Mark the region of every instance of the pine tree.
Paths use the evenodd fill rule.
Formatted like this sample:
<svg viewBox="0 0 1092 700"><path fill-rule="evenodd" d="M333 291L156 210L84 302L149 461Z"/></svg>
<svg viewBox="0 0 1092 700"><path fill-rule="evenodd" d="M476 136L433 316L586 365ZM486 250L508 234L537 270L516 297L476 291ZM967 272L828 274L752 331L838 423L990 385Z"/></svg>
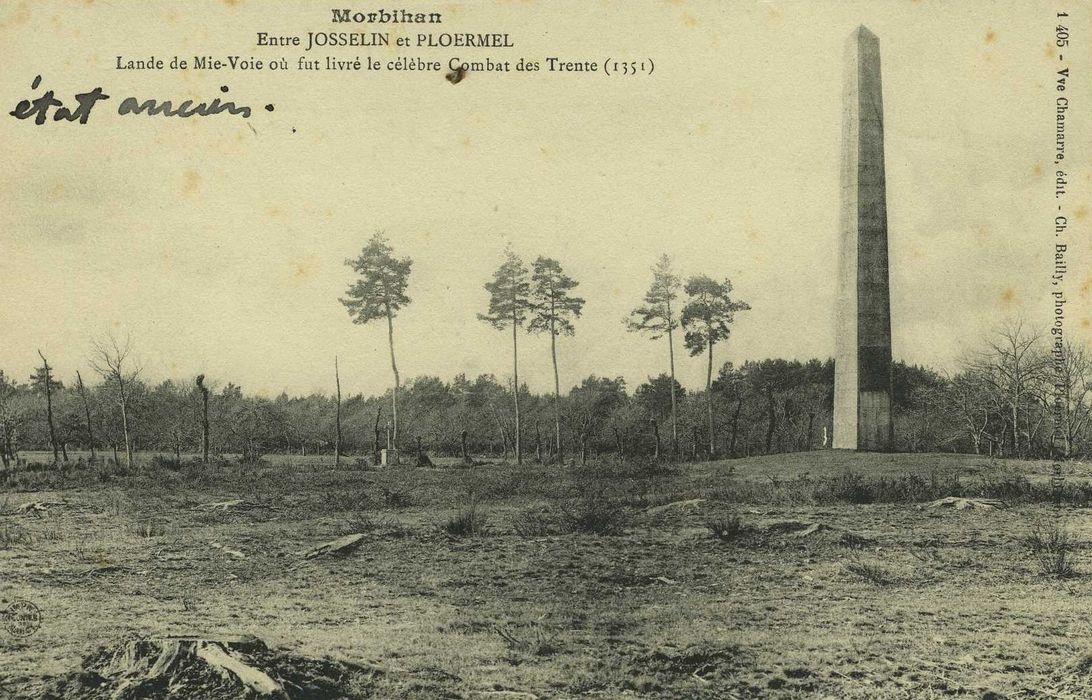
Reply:
<svg viewBox="0 0 1092 700"><path fill-rule="evenodd" d="M710 458L715 455L715 439L713 413L712 380L714 346L730 336L729 325L733 322L736 311L750 310L748 303L731 300L732 284L727 280L718 282L705 275L697 275L687 280L684 290L689 299L681 314L681 322L685 332L685 345L692 357L708 352L706 392L708 423L708 442Z"/></svg>
<svg viewBox="0 0 1092 700"><path fill-rule="evenodd" d="M533 264L532 285L530 294L534 312L528 327L531 332L550 334L550 344L554 378L555 445L558 461L562 458L560 402L560 385L557 354L557 336L562 335L572 336L575 332L572 320L580 316L586 300L569 294L579 283L565 275L559 262L550 258L538 257Z"/></svg>
<svg viewBox="0 0 1092 700"><path fill-rule="evenodd" d="M504 261L494 273L492 281L485 284L485 288L490 294L489 308L487 313L478 315L479 319L488 323L499 330L511 327L513 350L513 388L515 427L514 444L517 464L522 464L521 437L521 421L519 397L520 389L518 370L518 332L524 326L531 308L529 296L530 288L527 269L523 262L509 247L505 252Z"/></svg>
<svg viewBox="0 0 1092 700"><path fill-rule="evenodd" d="M672 304L678 297L680 282L679 277L673 273L671 258L664 253L652 268L653 282L644 297L644 305L632 310L626 326L630 331L645 333L653 340L666 336L668 342L671 384L671 415L673 456L678 456L677 407L675 387L675 370L673 340L673 330L679 326L673 312Z"/></svg>
<svg viewBox="0 0 1092 700"><path fill-rule="evenodd" d="M406 293L413 260L408 257L394 258L393 250L382 233L378 232L368 241L358 258L345 261L360 277L348 288L346 297L339 300L348 310L355 324L366 324L377 319L386 319L392 372L394 380L392 396L392 423L391 444L387 447L397 447L398 433L398 397L400 386L400 378L395 356L393 321L398 312L411 302Z"/></svg>

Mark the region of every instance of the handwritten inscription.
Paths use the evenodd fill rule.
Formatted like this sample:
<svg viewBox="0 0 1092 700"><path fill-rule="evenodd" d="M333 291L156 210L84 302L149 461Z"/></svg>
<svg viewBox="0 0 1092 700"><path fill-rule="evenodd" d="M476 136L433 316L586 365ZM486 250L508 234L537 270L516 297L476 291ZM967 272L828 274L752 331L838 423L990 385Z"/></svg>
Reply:
<svg viewBox="0 0 1092 700"><path fill-rule="evenodd" d="M76 122L80 124L87 124L94 108L100 102L111 98L105 94L102 87L96 87L91 91L75 94L76 107L69 107L56 97L53 90L47 90L37 98L21 100L8 115L21 120L33 120L34 125L42 125L51 120L55 122ZM197 116L205 117L223 113L249 118L251 114L251 107L215 98L210 101L196 102L192 100L185 100L176 104L173 100L151 99L140 99L129 96L120 102L117 112L121 116L141 114L156 116L187 118ZM37 90L41 84L42 79L40 75L32 81L31 88ZM227 92L228 88L224 86L220 91ZM272 111L271 105L265 109ZM150 61L154 65L155 59Z"/></svg>

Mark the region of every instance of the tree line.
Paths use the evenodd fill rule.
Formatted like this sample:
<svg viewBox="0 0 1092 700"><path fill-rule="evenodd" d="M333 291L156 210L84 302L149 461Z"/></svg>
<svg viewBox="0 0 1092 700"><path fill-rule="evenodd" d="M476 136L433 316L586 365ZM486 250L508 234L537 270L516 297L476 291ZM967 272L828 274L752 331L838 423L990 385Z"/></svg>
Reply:
<svg viewBox="0 0 1092 700"><path fill-rule="evenodd" d="M210 381L203 374L186 381L148 381L133 361L130 344L111 337L91 343L89 363L95 381L86 384L81 370L61 380L41 349L39 366L25 382L0 372L0 458L6 467L18 461L20 450L49 450L54 463L68 462L70 449L132 465L136 449L167 453L180 462L188 454L203 462L231 454L250 462L270 453L351 455L377 462L382 449L461 456L467 462L476 454L545 463L598 458L708 459L826 448L831 444L834 366L833 359L792 360L778 359L716 364L715 349L729 339L734 315L751 307L734 297L731 282L701 274L682 280L666 254L656 261L647 293L623 322L627 329L666 345L667 367L632 389L621 377L588 376L573 384L563 382L558 340L575 334L585 301L559 261L540 255L529 266L510 248L485 286L490 302L478 318L505 333L512 345L511 375L458 376L449 381L425 375L402 382L396 358L395 319L408 304L412 259L396 256L383 234L376 234L348 264L356 275L341 301L355 324L383 323L388 339L393 384L382 396L342 395L338 361L333 361L334 394L268 398L248 395L235 383ZM1020 457L1048 456L1054 448L1070 456L1087 455L1092 434L1092 357L1083 346L1069 344L1054 354L1036 330L1017 320L999 329L950 374L897 362L893 369L893 407L897 448L906 451L954 451ZM535 393L519 380L519 349L522 335L548 336L554 380L552 392ZM675 379L676 337L691 356L704 356L706 386L696 391L687 390Z"/></svg>

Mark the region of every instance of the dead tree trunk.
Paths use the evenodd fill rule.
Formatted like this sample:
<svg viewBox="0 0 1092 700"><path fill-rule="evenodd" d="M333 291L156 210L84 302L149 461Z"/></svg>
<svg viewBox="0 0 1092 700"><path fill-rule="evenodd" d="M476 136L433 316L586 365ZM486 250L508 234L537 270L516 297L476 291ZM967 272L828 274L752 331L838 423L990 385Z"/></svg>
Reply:
<svg viewBox="0 0 1092 700"><path fill-rule="evenodd" d="M743 402L742 396L737 397L737 402L732 421L732 427L731 442L729 447L728 456L731 457L736 457L736 448L738 432L739 419Z"/></svg>
<svg viewBox="0 0 1092 700"><path fill-rule="evenodd" d="M539 423L536 422L535 427L535 439L536 459L539 464L544 463L541 429Z"/></svg>
<svg viewBox="0 0 1092 700"><path fill-rule="evenodd" d="M48 428L53 457L53 464L56 465L60 462L58 446L53 419L52 404L52 388L53 382L51 373L51 369L46 359L40 350L37 351L43 361L44 387L47 400L47 418Z"/></svg>
<svg viewBox="0 0 1092 700"><path fill-rule="evenodd" d="M209 420L208 415L209 393L209 389L204 383L204 375L202 374L196 378L196 384L201 394L202 400L202 427L201 440L202 462L207 465L209 462Z"/></svg>
<svg viewBox="0 0 1092 700"><path fill-rule="evenodd" d="M416 436L417 456L416 467L433 467L434 465L423 448L422 439L420 436Z"/></svg>
<svg viewBox="0 0 1092 700"><path fill-rule="evenodd" d="M462 429L461 436L462 462L466 466L473 466L473 461L470 455L468 447L468 431Z"/></svg>
<svg viewBox="0 0 1092 700"><path fill-rule="evenodd" d="M699 440L699 430L696 426L692 426L692 462L698 462Z"/></svg>
<svg viewBox="0 0 1092 700"><path fill-rule="evenodd" d="M335 459L335 467L339 467L341 460L342 433L341 420L341 392L338 361L337 356L335 356L335 373L336 395L336 410Z"/></svg>
<svg viewBox="0 0 1092 700"><path fill-rule="evenodd" d="M373 457L373 462L375 465L379 465L381 460L380 445L380 424L382 407L377 408L374 426L374 433L372 449Z"/></svg>
<svg viewBox="0 0 1092 700"><path fill-rule="evenodd" d="M653 431L654 445L654 453L653 458L658 461L661 457L661 442L659 429L657 421L653 417L650 422Z"/></svg>
<svg viewBox="0 0 1092 700"><path fill-rule="evenodd" d="M767 389L767 430L765 440L765 453L768 454L771 452L774 434L776 429L776 415L775 406L772 389Z"/></svg>
<svg viewBox="0 0 1092 700"><path fill-rule="evenodd" d="M90 452L90 456L92 463L96 457L96 452L94 436L91 417L90 407L82 377L77 370L77 385L84 411Z"/></svg>

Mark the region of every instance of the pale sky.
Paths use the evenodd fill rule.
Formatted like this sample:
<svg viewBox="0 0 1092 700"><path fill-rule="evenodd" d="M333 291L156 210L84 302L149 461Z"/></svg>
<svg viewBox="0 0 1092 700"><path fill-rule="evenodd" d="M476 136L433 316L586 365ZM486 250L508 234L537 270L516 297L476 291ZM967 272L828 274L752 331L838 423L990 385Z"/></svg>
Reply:
<svg viewBox="0 0 1092 700"><path fill-rule="evenodd" d="M83 4L38 2L0 4L0 40L4 49L0 231L0 368L21 379L29 376L41 347L64 380L85 369L92 336L128 334L149 379L200 373L261 393L332 391L333 355L340 355L345 392L381 392L391 383L384 325L354 326L339 301L353 275L343 263L379 228L415 263L408 293L414 302L395 321L401 375L511 374L510 337L475 319L487 307L486 283L508 243L529 263L537 254L559 258L588 302L575 336L559 343L564 386L589 374L625 376L632 386L667 369L667 345L625 332L621 319L639 303L659 253L673 255L679 273L728 277L753 310L740 315L717 360L829 357L833 353L839 207L842 47L851 30L864 23L880 38L884 89L894 356L944 369L1003 317L1017 313L1047 324L1053 238L1054 14L1046 2L551 2L403 3L407 7L444 11L444 25L369 27L330 24L328 3L137 3L100 0ZM114 71L114 59L237 54L295 59L302 49L254 48L255 34L370 29L393 32L509 32L516 49L327 48L308 55L484 59L653 59L653 76L473 74L454 86L437 73ZM57 122L36 126L7 116L38 74L62 99L100 85L109 96L85 126ZM1070 90L1081 104L1069 111L1071 213L1089 200L1089 69L1086 30ZM254 115L180 119L118 116L122 97L212 100L224 84ZM1071 215L1068 332L1088 332L1088 221ZM520 375L536 391L552 386L547 337L523 336ZM686 358L677 346L679 379L695 389L705 380L703 358Z"/></svg>

